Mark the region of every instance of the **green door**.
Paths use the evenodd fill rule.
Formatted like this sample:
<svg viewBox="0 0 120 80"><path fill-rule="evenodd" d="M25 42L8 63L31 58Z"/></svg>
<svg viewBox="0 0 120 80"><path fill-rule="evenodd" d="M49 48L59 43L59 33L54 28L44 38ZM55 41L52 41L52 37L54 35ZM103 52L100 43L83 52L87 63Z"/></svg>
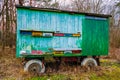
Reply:
<svg viewBox="0 0 120 80"><path fill-rule="evenodd" d="M84 22L83 20L83 24L82 31L83 31L82 38L83 39L82 42L82 51L83 55L88 56L93 56L104 55L108 55L109 38L109 22L108 24L109 20L107 18L103 18L95 17L86 16Z"/></svg>

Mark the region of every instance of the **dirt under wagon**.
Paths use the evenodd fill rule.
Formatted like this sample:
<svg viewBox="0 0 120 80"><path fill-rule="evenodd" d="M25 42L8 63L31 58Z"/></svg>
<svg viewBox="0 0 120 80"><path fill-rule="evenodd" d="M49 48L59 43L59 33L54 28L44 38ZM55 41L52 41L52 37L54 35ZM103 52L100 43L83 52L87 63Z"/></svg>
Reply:
<svg viewBox="0 0 120 80"><path fill-rule="evenodd" d="M86 13L71 11L67 11L63 10L53 9L39 8L33 7L17 6L17 30L16 53L16 57L21 58L25 58L26 64L25 62L24 70L29 71L31 71L41 73L45 72L46 60L50 61L50 57L55 60L55 61L59 68L61 61L68 62L78 62L83 66L88 65L90 66L95 65L95 66L99 65L99 56L104 56L108 55L109 37L109 19L110 15L96 14L90 13Z"/></svg>

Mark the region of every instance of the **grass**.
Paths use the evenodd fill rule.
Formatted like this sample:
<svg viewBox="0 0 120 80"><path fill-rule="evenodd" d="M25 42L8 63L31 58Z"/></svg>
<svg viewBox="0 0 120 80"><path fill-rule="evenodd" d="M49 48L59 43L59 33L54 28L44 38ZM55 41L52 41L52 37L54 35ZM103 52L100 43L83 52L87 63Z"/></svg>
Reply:
<svg viewBox="0 0 120 80"><path fill-rule="evenodd" d="M17 59L15 56L15 49L6 49L5 52L1 52L5 54L0 55L0 80L119 80L120 78L119 73L120 75L120 62L119 64L116 60L106 59L101 59L101 66L95 68L91 70L87 70L86 68L78 66L74 65L76 66L66 66L68 65L61 66L59 71L58 72L52 71L54 72L50 72L48 71L47 73L43 74L41 74L37 76L32 75L23 71L23 67L21 63L22 63L22 59Z"/></svg>
<svg viewBox="0 0 120 80"><path fill-rule="evenodd" d="M33 77L33 78L30 78L28 80L65 80L68 79L67 76L61 74L58 74L56 75L55 74L50 76L43 76L43 77ZM27 79L26 80L27 80Z"/></svg>
<svg viewBox="0 0 120 80"><path fill-rule="evenodd" d="M70 69L64 72L61 71L59 72L48 73L40 76L29 76L27 79L27 77L22 80L119 80L120 78L119 73L120 75L120 64L116 63L118 62L114 62L107 60L101 60L101 66L96 68L96 69L88 71L83 71L83 72L80 70L78 69L75 73L75 71L74 69L72 73L70 70ZM10 79L12 80L12 79L16 80L18 78L12 78ZM74 66L73 68L75 68ZM9 80L10 78L8 79Z"/></svg>
<svg viewBox="0 0 120 80"><path fill-rule="evenodd" d="M102 70L100 71L101 75L98 75L94 73L91 75L90 80L104 80L102 79L107 80L119 80L120 78L119 73L120 75L120 64L113 60L108 60L110 59L106 60L101 60L101 64Z"/></svg>
<svg viewBox="0 0 120 80"><path fill-rule="evenodd" d="M86 71L80 72L82 71L78 69L77 71L79 72L75 72L74 69L72 73L71 70L69 73L69 70L65 72L52 73L48 75L40 76L42 77L35 77L27 79L29 80L119 80L120 78L119 73L120 75L120 64L113 60L106 60L102 59L101 61L101 65L100 67L96 67L96 69L88 71Z"/></svg>

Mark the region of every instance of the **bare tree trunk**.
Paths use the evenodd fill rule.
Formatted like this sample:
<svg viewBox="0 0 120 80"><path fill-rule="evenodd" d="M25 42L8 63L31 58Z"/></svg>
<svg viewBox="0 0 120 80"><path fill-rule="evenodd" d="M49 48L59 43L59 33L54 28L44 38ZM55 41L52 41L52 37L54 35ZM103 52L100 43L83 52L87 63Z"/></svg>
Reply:
<svg viewBox="0 0 120 80"><path fill-rule="evenodd" d="M2 28L2 35L1 33L2 41L2 50L4 50L5 46L4 35L5 37L4 32L5 32L4 25L5 27L4 23L5 25L4 18L4 11L2 14L2 25L3 23Z"/></svg>
<svg viewBox="0 0 120 80"><path fill-rule="evenodd" d="M5 25L6 22L5 21L8 17L6 16L6 19L5 19L5 15L8 14L6 11L7 11L7 6L8 6L8 0L4 0L4 5L3 5L3 8L1 13L2 13L2 22L3 22L3 26L2 26L2 48L4 50L6 45L6 29L7 29L7 26L9 26L7 24ZM6 14L4 14L6 12ZM6 9L6 11L5 10Z"/></svg>
<svg viewBox="0 0 120 80"><path fill-rule="evenodd" d="M10 30L10 34L13 34L13 28L12 24L13 26L12 21L13 23L12 19L13 21L13 17L12 17L14 13L12 13L13 11L12 12L13 8L13 2L12 4L13 0L10 0L10 18L9 16L10 20L9 22ZM10 36L10 41L12 42L9 43L9 47L13 48L12 47L13 43L13 36Z"/></svg>
<svg viewBox="0 0 120 80"><path fill-rule="evenodd" d="M8 41L10 37L9 36L9 11L8 2L7 0L6 9L6 28L5 33L6 31L5 36L6 46L10 45L9 44Z"/></svg>
<svg viewBox="0 0 120 80"><path fill-rule="evenodd" d="M30 0L30 6L32 6L32 0Z"/></svg>
<svg viewBox="0 0 120 80"><path fill-rule="evenodd" d="M23 6L24 0L19 0L19 5Z"/></svg>

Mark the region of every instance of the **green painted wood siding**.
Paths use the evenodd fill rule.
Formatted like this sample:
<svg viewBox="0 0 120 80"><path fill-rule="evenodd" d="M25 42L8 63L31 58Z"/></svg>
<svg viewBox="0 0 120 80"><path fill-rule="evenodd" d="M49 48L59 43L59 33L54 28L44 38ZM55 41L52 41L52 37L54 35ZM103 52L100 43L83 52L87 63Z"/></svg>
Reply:
<svg viewBox="0 0 120 80"><path fill-rule="evenodd" d="M108 53L109 39L109 23L108 19L102 18L104 19L100 18L99 20L91 18L92 19L85 18L84 22L82 23L84 24L82 28L83 35L82 36L82 49L83 55L87 55L91 56L90 55L94 56L99 55L107 55Z"/></svg>
<svg viewBox="0 0 120 80"><path fill-rule="evenodd" d="M17 52L16 56L19 57L20 57L20 51L23 50L31 50L29 49L37 50L41 50L46 52L49 51L49 48L61 48L65 49L76 48L81 48L82 38L83 37L55 37L49 38L37 37L25 36L20 34L20 30L24 30L23 29L27 30L31 30L46 31L59 31L63 33L75 33L80 32L82 36L82 21L84 17L84 15L75 14L73 15L67 13L51 12L44 11L32 10L21 8L17 8L17 43Z"/></svg>

